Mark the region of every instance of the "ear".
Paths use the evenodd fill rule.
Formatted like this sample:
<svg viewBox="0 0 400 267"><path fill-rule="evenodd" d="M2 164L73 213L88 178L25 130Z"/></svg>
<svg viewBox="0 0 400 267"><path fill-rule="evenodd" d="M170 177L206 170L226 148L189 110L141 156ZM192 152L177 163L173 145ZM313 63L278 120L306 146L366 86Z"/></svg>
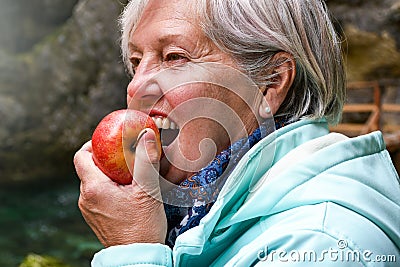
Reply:
<svg viewBox="0 0 400 267"><path fill-rule="evenodd" d="M260 116L264 118L270 117L270 115L265 112L266 105L265 101L266 101L272 114L275 114L285 99L293 82L296 72L296 66L295 61L292 55L286 52L278 52L271 60L277 65L273 69L269 71L268 75L275 75L272 79L273 84L268 85L267 89L265 87L263 92L264 98L260 106Z"/></svg>

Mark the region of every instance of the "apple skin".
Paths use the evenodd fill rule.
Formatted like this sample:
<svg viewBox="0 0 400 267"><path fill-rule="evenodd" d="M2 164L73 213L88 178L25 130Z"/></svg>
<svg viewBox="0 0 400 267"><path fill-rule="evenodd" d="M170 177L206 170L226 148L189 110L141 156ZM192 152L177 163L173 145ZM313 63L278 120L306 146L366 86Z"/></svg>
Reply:
<svg viewBox="0 0 400 267"><path fill-rule="evenodd" d="M139 111L128 109L124 109L114 111L104 117L100 122L93 133L92 138L92 157L95 163L103 173L107 175L110 179L119 184L124 185L131 184L135 157L135 149L133 146L136 142L138 136L141 131L146 128L151 128L155 133L159 151L161 152L161 143L159 130L151 117L144 113Z"/></svg>

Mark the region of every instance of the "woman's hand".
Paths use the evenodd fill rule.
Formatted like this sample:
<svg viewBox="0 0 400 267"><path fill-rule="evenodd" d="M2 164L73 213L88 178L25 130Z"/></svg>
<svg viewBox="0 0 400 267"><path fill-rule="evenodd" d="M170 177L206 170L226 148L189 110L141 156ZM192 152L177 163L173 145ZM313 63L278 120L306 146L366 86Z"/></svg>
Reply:
<svg viewBox="0 0 400 267"><path fill-rule="evenodd" d="M163 204L160 200L159 177L159 153L155 141L155 136L153 130L148 130L146 134L141 138L137 147L136 153L133 183L131 185L123 186L114 182L105 175L100 170L94 163L92 159L92 149L90 140L75 154L74 161L75 167L78 175L81 180L80 195L78 204L84 218L95 233L102 244L107 247L115 245L138 243L164 243L167 229L167 222Z"/></svg>

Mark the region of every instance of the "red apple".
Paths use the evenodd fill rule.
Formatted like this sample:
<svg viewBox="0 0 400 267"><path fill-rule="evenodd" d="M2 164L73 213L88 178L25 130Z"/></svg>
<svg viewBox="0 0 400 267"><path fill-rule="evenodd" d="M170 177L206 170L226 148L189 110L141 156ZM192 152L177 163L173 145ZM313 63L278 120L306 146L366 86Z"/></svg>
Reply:
<svg viewBox="0 0 400 267"><path fill-rule="evenodd" d="M98 125L95 130L92 137L92 143L93 159L95 163L101 170L105 174L111 179L119 184L126 185L132 183L132 176L135 157L135 144L138 136L141 131L146 128L151 128L155 133L159 151L161 151L161 147L160 134L156 125L150 116L144 113L139 111L127 109L114 111L103 118Z"/></svg>

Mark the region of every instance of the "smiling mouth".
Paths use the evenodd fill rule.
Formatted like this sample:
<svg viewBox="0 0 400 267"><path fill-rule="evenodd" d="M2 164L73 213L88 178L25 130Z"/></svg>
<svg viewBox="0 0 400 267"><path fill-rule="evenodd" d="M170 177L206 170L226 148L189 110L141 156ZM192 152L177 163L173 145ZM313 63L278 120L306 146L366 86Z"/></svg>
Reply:
<svg viewBox="0 0 400 267"><path fill-rule="evenodd" d="M179 126L174 122L168 118L160 116L154 116L152 118L158 128L160 132L162 146L167 146L169 145L175 140L179 133Z"/></svg>

